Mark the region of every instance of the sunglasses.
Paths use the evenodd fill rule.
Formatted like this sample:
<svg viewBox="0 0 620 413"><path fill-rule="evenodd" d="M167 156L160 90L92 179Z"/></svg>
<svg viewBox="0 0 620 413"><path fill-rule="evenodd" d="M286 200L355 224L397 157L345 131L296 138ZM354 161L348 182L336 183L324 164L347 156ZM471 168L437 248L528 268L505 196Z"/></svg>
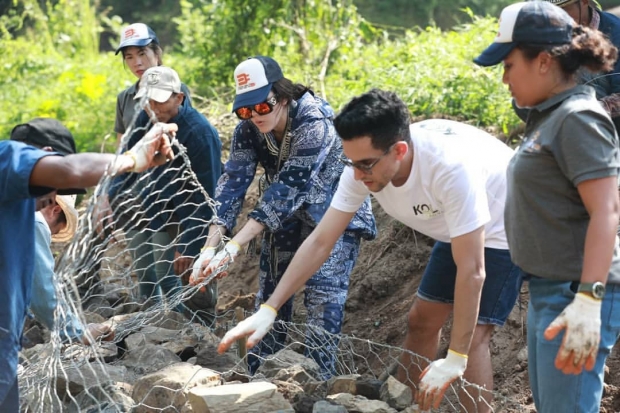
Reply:
<svg viewBox="0 0 620 413"><path fill-rule="evenodd" d="M371 173L372 170L377 163L386 156L387 156L396 143L392 144L380 157L372 159L373 158L360 161L354 162L347 158L343 156L339 157L340 162L347 166L355 168L365 173Z"/></svg>
<svg viewBox="0 0 620 413"><path fill-rule="evenodd" d="M250 106L241 107L235 110L235 113L238 118L242 120L247 120L253 117L252 111L256 112L260 116L267 115L273 111L274 107L277 103L277 98L275 95L270 98L260 103Z"/></svg>

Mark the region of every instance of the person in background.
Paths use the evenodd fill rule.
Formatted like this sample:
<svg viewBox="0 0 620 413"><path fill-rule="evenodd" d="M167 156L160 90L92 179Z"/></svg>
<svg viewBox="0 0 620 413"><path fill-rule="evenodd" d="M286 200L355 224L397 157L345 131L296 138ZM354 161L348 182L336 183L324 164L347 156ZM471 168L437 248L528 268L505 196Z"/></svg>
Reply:
<svg viewBox="0 0 620 413"><path fill-rule="evenodd" d="M96 185L104 174L114 175L130 172L141 172L150 167L162 164L174 157L168 136L176 131L176 125L160 124L152 129L144 138L129 151L122 155L88 153L63 156L59 153L44 151L14 140L0 141L0 199L0 412L19 413L19 396L16 370L25 315L30 301L33 282L35 246L35 211L49 204L49 197L43 197L56 189L82 188ZM36 122L19 126L38 136L34 139L42 147L48 146L54 148L59 134L71 134L62 125L55 122Z"/></svg>
<svg viewBox="0 0 620 413"><path fill-rule="evenodd" d="M506 230L512 259L522 270L529 283L530 298L527 325L528 369L534 403L539 413L572 412L599 413L603 390L605 362L620 335L620 252L616 230L620 208L617 189L620 161L618 137L610 116L598 102L593 87L578 84L578 70L588 69L595 72L610 71L619 53L602 32L575 23L564 10L547 2L518 2L503 9L497 39L474 61L481 66L504 65L503 79L518 106L530 108L523 141L507 169L508 188L505 215Z"/></svg>
<svg viewBox="0 0 620 413"><path fill-rule="evenodd" d="M595 0L544 0L562 8L572 17L576 24L600 31L605 34L614 46L620 47L620 18L611 13L602 11L599 3ZM579 70L577 78L578 83L590 85L595 89L597 98L612 119L617 130L620 128L620 61L617 61L611 70L603 72L594 72L587 70ZM521 117L525 122L526 118L522 113Z"/></svg>
<svg viewBox="0 0 620 413"><path fill-rule="evenodd" d="M293 297L284 301L277 309L265 303L274 291L298 247L323 218L336 189L344 166L339 162L342 146L333 125L334 112L326 101L318 97L304 85L294 83L284 76L278 63L270 57L256 56L239 63L234 72L236 94L232 109L240 120L233 134L229 159L216 191L218 224L211 226L205 249L194 264L191 284L196 284L213 273L220 275L227 262L234 259L245 245L263 232L260 260L259 287L255 307L279 320L273 332L247 355L251 374L256 372L263 358L284 348L287 332L286 322L290 322L293 314ZM358 255L361 239L373 239L376 235L376 228L368 197L337 241L323 266L317 267L305 285L305 305L308 311L305 354L317 362L323 379L336 374L336 358L350 276ZM246 192L253 180L259 163L266 170L260 182L261 199L249 215L248 221L218 253L216 249L225 234L231 234L243 204Z"/></svg>
<svg viewBox="0 0 620 413"><path fill-rule="evenodd" d="M61 305L62 309L57 313L61 318L58 323L60 336L63 341L78 341L88 345L93 340L104 339L108 341L114 339L114 334L108 325L96 323L89 323L85 328L69 307L58 303L56 292L54 267L55 263L51 248L51 242L69 242L73 237L77 228L78 214L75 208L75 195L54 195L55 191L47 195L51 200L48 205L35 213L35 247L34 272L31 303L30 308L36 319L45 325L52 332L55 328L54 320L56 308Z"/></svg>
<svg viewBox="0 0 620 413"><path fill-rule="evenodd" d="M138 201L140 188L138 184L132 191L118 195L115 199L110 199L105 195L100 196L98 212L100 216L101 227L105 226L108 231L115 229L122 229L125 233L133 263L132 268L138 279L138 293L140 301L150 304L158 301L165 293L161 289L156 272L155 259L149 244L149 239L151 235L146 229L148 225L147 221L141 212L143 208ZM117 135L117 145L121 145L122 138L125 133L136 128L135 121L142 110L139 100L135 100L143 74L149 69L163 65L163 51L155 32L144 23L133 23L121 29L120 36L120 41L115 53L122 55L123 63L136 78L136 82L121 92L117 97L115 122L114 129ZM189 90L185 84L181 84L185 104L191 106L191 99Z"/></svg>
<svg viewBox="0 0 620 413"><path fill-rule="evenodd" d="M490 392L494 388L489 344L495 325L503 325L514 305L521 285L520 273L510 260L503 220L503 209L506 189L505 170L513 151L494 137L474 127L456 122L436 119L412 124L408 108L398 96L391 92L374 89L351 100L334 120L336 131L341 138L346 157L341 160L346 165L330 207L317 227L300 247L277 288L266 303L277 309L321 265L342 233L370 193L387 213L409 227L437 240L408 315L407 333L403 347L410 351L403 353L397 378L413 390L421 411L438 407L448 386L461 376ZM241 323L224 337L218 350L223 351L237 338L251 334L248 344L253 344L263 337L273 322L266 312L258 312ZM469 386L459 400L467 411L490 412L490 393L482 394L473 386ZM436 359L442 327L452 312L454 319L447 356L429 363L425 360Z"/></svg>
<svg viewBox="0 0 620 413"><path fill-rule="evenodd" d="M190 164L186 165L184 157L178 156L173 162L152 171L141 190L142 206L148 225L148 232L152 238L144 248L148 248L154 259L158 286L169 299L178 291L180 286L188 284L191 266L205 242L213 211L208 199L192 181L185 178L185 174L191 170L208 196L213 197L218 179L221 174L221 143L218 133L206 118L194 108L184 102L186 98L181 88L182 84L176 71L166 66L155 66L144 72L135 100L145 100L146 105L136 121L137 129L132 135L128 143L128 149L156 122L175 123L180 127L175 140L184 147ZM184 303L191 316L197 315L210 326L214 322L217 299L217 283L213 282L203 291L198 291ZM132 178L139 177L133 173L128 180L120 176L123 188L133 184ZM183 307L179 305L178 310L182 311Z"/></svg>
<svg viewBox="0 0 620 413"><path fill-rule="evenodd" d="M124 27L121 31L120 42L114 54L122 54L123 62L137 79L136 82L121 92L117 97L115 125L114 129L117 134L118 144L121 144L121 138L135 121L142 108L139 105L135 98L139 88L139 83L143 75L149 68L163 65L163 52L159 41L154 31L144 23L135 23ZM187 104L191 105L191 99L189 89L182 83L181 88Z"/></svg>

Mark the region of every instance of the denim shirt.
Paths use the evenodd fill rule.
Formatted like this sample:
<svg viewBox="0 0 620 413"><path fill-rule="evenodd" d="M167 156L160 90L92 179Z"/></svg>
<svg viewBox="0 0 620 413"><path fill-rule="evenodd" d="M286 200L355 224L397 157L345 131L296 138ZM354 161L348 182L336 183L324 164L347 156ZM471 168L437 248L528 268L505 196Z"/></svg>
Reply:
<svg viewBox="0 0 620 413"><path fill-rule="evenodd" d="M342 154L342 144L333 127L333 110L326 101L307 92L299 100L291 102L290 150L287 158L278 169L279 155L272 153L268 147L279 146L271 133L262 135L250 120L240 122L235 129L231 145L230 156L216 190L216 199L219 203L217 216L230 232L234 228L248 188L253 180L258 164L264 168L267 182L262 198L248 216L264 225L268 231L277 232L288 219L300 219L315 227L328 209L339 182L344 166L338 159ZM367 198L350 223L347 230L355 232L367 239L373 239L377 234L369 198Z"/></svg>
<svg viewBox="0 0 620 413"><path fill-rule="evenodd" d="M55 285L55 274L54 269L55 263L51 248L51 232L48 225L43 216L40 212L35 212L35 241L34 272L31 303L30 308L36 319L45 325L48 329L53 331L55 327L54 318L55 311L58 304ZM72 313L67 306L62 313L66 316L60 320L59 324L61 328L60 334L63 340L69 339L76 340L81 340L83 333L83 329L81 323L77 317Z"/></svg>
<svg viewBox="0 0 620 413"><path fill-rule="evenodd" d="M43 151L19 142L11 141L0 141L0 318L0 405L17 378L16 371L24 321L31 294L33 270L34 240L34 224L35 202L33 198L49 192L50 188L37 188L29 186L29 179L35 164L43 157L58 154Z"/></svg>

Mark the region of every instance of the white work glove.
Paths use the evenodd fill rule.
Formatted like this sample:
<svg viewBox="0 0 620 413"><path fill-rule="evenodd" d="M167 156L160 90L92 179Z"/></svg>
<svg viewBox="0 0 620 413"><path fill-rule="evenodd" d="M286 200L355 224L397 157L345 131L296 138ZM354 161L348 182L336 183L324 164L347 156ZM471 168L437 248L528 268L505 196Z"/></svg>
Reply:
<svg viewBox="0 0 620 413"><path fill-rule="evenodd" d="M566 329L561 346L555 360L555 367L566 374L580 374L584 368L591 371L595 366L600 340L601 318L601 300L597 300L579 292L573 300L547 328L544 333L545 340L553 340L561 330Z"/></svg>
<svg viewBox="0 0 620 413"><path fill-rule="evenodd" d="M259 310L254 314L248 318L242 321L235 327L226 333L218 346L218 353L223 353L230 347L232 343L241 338L249 336L246 346L249 349L255 346L269 331L272 327L278 312L272 307L266 304L261 304Z"/></svg>
<svg viewBox="0 0 620 413"><path fill-rule="evenodd" d="M121 173L132 172L142 172L151 167L161 165L174 158L174 153L171 147L170 136L174 136L178 128L176 124L157 123L132 148L116 158L112 163L110 167L110 173L114 176Z"/></svg>
<svg viewBox="0 0 620 413"><path fill-rule="evenodd" d="M189 279L189 284L193 286L198 284L202 282L206 277L203 273L207 266L215 255L216 251L216 247L205 247L202 251L198 258L194 261L192 268L192 273Z"/></svg>
<svg viewBox="0 0 620 413"><path fill-rule="evenodd" d="M431 408L438 408L449 385L464 374L466 369L468 360L467 356L449 349L445 359L440 359L433 362L421 373L419 386L416 398L418 404L421 411L431 410Z"/></svg>
<svg viewBox="0 0 620 413"><path fill-rule="evenodd" d="M203 271L204 275L207 276L213 273L217 273L216 278L222 278L228 275L228 271L222 271L222 268L228 264L234 262L234 258L237 256L241 249L241 247L235 240L230 240L221 251L214 256Z"/></svg>

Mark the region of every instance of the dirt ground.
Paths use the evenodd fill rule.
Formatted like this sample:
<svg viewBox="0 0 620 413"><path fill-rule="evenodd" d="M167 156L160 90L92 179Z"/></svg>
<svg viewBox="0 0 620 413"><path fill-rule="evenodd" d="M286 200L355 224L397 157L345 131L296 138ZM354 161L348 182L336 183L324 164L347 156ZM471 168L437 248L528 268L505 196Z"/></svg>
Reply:
<svg viewBox="0 0 620 413"><path fill-rule="evenodd" d="M363 243L357 264L352 274L343 330L345 334L393 346L401 346L406 330L406 316L418 286L432 247L433 241L387 216L379 206L373 205L380 236L376 240ZM494 369L495 391L523 406L525 412L535 412L528 383L527 364L525 353L527 304L528 300L527 285L524 285L517 303L504 327L497 329L493 337L491 350ZM223 312L240 305L250 311L253 307L252 295L257 291L258 256L242 256L234 263L229 276L220 282L219 310ZM620 412L620 357L616 349L609 358L605 391L601 412ZM294 321L304 323L305 310L298 294L295 309ZM257 194L255 190L249 192L244 208L246 212L256 202ZM443 334L439 352L445 351L448 343L449 322ZM246 213L242 213L241 225Z"/></svg>

